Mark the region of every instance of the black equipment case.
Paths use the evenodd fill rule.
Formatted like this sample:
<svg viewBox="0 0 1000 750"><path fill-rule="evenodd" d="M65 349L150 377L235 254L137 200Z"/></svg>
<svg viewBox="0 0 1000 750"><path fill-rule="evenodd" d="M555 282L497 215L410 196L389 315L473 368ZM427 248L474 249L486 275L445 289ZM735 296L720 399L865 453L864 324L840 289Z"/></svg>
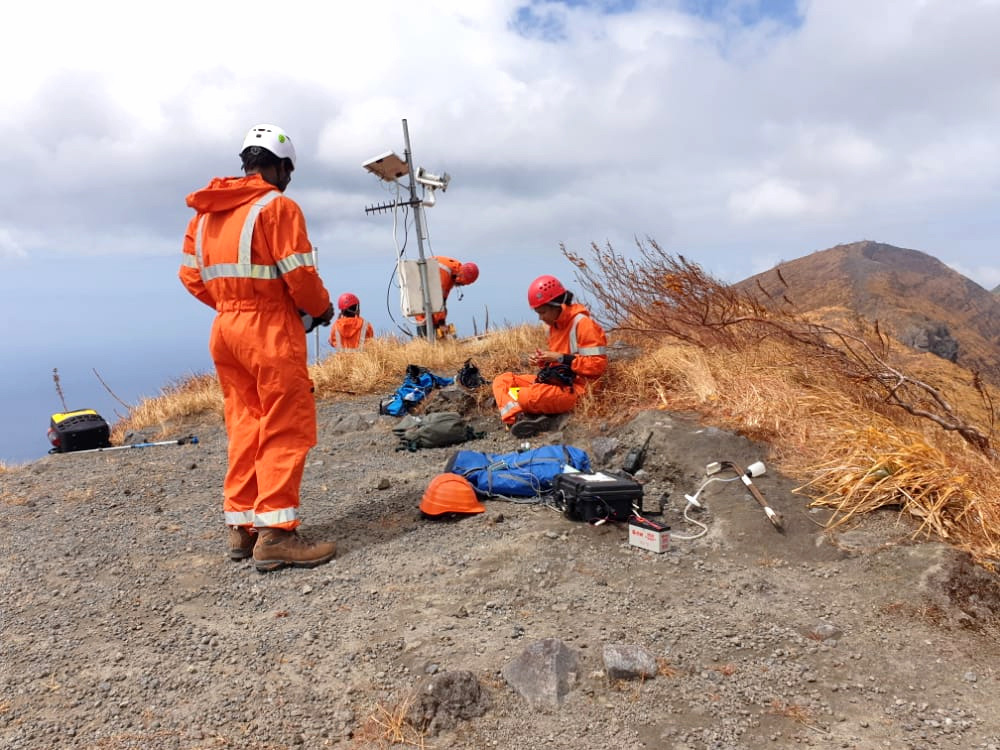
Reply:
<svg viewBox="0 0 1000 750"><path fill-rule="evenodd" d="M54 447L49 452L68 452L110 447L110 426L94 409L84 409L63 413L52 414L48 438Z"/></svg>
<svg viewBox="0 0 1000 750"><path fill-rule="evenodd" d="M565 514L570 520L590 522L603 521L627 521L633 514L642 510L643 488L637 481L599 472L595 474L575 473L562 473L555 476L553 483L553 488L557 501L561 503Z"/></svg>

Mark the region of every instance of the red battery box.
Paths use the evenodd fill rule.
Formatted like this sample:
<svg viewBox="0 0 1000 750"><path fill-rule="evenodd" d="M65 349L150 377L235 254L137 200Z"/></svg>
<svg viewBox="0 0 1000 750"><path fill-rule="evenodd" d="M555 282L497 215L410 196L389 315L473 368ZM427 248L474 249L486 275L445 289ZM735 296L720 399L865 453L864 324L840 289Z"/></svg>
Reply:
<svg viewBox="0 0 1000 750"><path fill-rule="evenodd" d="M669 526L664 525L639 516L634 516L628 521L629 545L645 549L657 553L664 553L669 548Z"/></svg>

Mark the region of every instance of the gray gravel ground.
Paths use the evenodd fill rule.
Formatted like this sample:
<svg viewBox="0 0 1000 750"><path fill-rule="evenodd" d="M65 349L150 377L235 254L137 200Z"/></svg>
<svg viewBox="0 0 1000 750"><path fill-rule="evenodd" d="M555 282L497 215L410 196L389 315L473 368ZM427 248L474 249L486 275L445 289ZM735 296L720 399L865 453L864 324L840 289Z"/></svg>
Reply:
<svg viewBox="0 0 1000 750"><path fill-rule="evenodd" d="M339 558L322 568L261 573L225 557L220 491L225 465L225 433L215 422L171 426L166 438L198 433L199 445L51 456L0 476L0 748L349 748L378 747L722 750L776 748L1000 748L996 580L945 545L910 542L907 520L888 513L831 537L791 482L771 471L754 482L787 520L787 533L778 534L739 484L711 485L702 496L709 533L693 541L674 539L664 555L629 547L624 526L574 523L548 507L489 500L485 514L451 522L423 521L416 508L427 481L442 469L453 448L396 452L391 418L376 416L377 398L320 404L320 444L311 452L303 487L304 533L338 540ZM765 447L667 412L648 412L619 430L575 420L543 439L588 449L600 468L618 468L626 449L654 431L645 473L647 509L665 499L666 517L677 537L699 531L682 519L683 497L702 483L707 462L769 460ZM470 670L490 696L487 713L430 737L404 726L394 742L386 729L428 675ZM501 669L531 643L557 637L580 655L581 678L559 708L533 709L503 680ZM653 679L612 682L603 672L602 649L607 644L638 644L656 655L661 669ZM484 412L479 423L488 435L460 448L505 453L518 445Z"/></svg>

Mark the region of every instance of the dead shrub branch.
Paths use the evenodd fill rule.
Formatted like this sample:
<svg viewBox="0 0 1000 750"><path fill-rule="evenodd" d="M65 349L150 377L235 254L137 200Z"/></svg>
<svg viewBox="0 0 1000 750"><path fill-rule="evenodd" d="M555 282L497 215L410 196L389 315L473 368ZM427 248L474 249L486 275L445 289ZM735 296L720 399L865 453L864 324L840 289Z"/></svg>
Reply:
<svg viewBox="0 0 1000 750"><path fill-rule="evenodd" d="M990 416L989 426L982 429L955 408L938 387L908 374L893 362L892 340L879 330L878 324L857 320L854 332L811 320L797 311L786 293L778 300L758 286L770 304L765 304L747 292L717 280L683 256L667 253L653 239L636 240L640 258L633 261L616 252L610 244L603 248L592 242L590 260L561 246L563 253L577 268L577 281L597 303L610 330L657 342L666 336L705 349L723 346L736 352L759 344L768 337L798 345L800 357L822 361L829 379L856 383L866 395L957 434L984 455L994 460L997 456L992 444L992 399L977 374L972 381Z"/></svg>

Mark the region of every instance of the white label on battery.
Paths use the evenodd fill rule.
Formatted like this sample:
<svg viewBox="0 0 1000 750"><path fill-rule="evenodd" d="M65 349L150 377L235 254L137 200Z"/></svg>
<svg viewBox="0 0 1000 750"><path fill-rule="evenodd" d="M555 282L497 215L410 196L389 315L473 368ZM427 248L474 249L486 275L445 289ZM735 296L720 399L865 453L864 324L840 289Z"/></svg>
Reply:
<svg viewBox="0 0 1000 750"><path fill-rule="evenodd" d="M579 474L579 478L589 481L615 481L620 478L613 477L600 472L593 474Z"/></svg>

